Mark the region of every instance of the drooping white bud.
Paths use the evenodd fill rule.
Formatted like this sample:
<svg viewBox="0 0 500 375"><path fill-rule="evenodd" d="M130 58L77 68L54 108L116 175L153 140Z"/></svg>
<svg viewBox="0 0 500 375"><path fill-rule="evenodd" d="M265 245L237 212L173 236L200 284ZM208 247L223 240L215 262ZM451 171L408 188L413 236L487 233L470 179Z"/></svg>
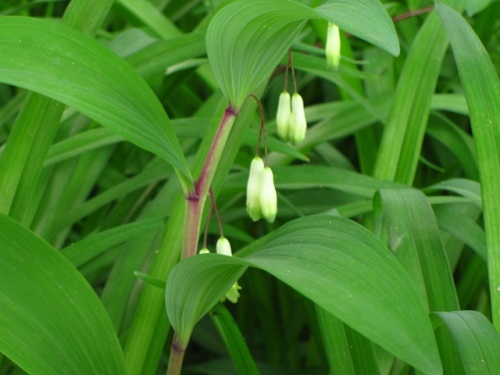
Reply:
<svg viewBox="0 0 500 375"><path fill-rule="evenodd" d="M330 22L329 21L327 31L327 35L325 49L327 64L331 69L336 70L338 69L340 63L341 51L341 43L340 34L338 26Z"/></svg>
<svg viewBox="0 0 500 375"><path fill-rule="evenodd" d="M280 138L285 141L288 141L289 128L289 124L291 113L291 99L290 95L286 90L280 94L278 107L276 119L277 127L277 131Z"/></svg>
<svg viewBox="0 0 500 375"><path fill-rule="evenodd" d="M216 245L216 250L217 254L232 256L232 252L230 244L228 240L224 237L220 237L217 242Z"/></svg>
<svg viewBox="0 0 500 375"><path fill-rule="evenodd" d="M291 102L292 112L290 120L289 139L293 144L297 144L303 141L306 134L307 124L304 110L304 106L302 97L298 93L294 93L292 97Z"/></svg>
<svg viewBox="0 0 500 375"><path fill-rule="evenodd" d="M247 185L247 196L246 205L247 211L250 217L254 222L259 220L262 216L260 201L260 193L261 187L262 173L264 169L264 164L263 160L259 157L255 157L252 161L250 166L250 170L249 177Z"/></svg>
<svg viewBox="0 0 500 375"><path fill-rule="evenodd" d="M260 194L260 203L262 215L269 223L273 223L275 219L277 212L277 195L274 183L273 173L270 167L265 167L262 176L262 182Z"/></svg>
<svg viewBox="0 0 500 375"><path fill-rule="evenodd" d="M205 254L210 253L210 250L209 249L205 247L206 248L201 248L203 249L199 250L198 254Z"/></svg>

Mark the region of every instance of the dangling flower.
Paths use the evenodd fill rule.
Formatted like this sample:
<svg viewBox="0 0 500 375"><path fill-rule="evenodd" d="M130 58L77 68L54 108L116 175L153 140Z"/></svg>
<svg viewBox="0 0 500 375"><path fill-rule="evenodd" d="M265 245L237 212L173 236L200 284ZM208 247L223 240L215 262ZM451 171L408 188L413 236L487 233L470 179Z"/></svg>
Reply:
<svg viewBox="0 0 500 375"><path fill-rule="evenodd" d="M294 93L291 100L292 113L290 118L289 139L293 144L297 144L303 141L306 134L307 124L304 110L304 106L302 97L298 93Z"/></svg>
<svg viewBox="0 0 500 375"><path fill-rule="evenodd" d="M260 194L260 203L262 215L269 223L273 223L276 217L277 211L277 195L276 190L274 184L273 173L270 167L265 167L262 173L262 184Z"/></svg>
<svg viewBox="0 0 500 375"><path fill-rule="evenodd" d="M250 217L254 222L259 220L262 216L260 200L261 183L262 177L262 173L264 169L264 162L260 157L256 156L251 162L250 171L249 177L247 185L247 198L246 205L247 211Z"/></svg>
<svg viewBox="0 0 500 375"><path fill-rule="evenodd" d="M277 126L277 130L278 134L282 140L286 141L288 140L289 128L291 112L291 100L290 95L286 90L280 94L278 107L276 119Z"/></svg>
<svg viewBox="0 0 500 375"><path fill-rule="evenodd" d="M206 254L210 253L210 250L207 248L206 247L202 248L201 250L199 250L198 254Z"/></svg>
<svg viewBox="0 0 500 375"><path fill-rule="evenodd" d="M330 22L329 21L328 25L326 42L325 49L327 64L331 69L336 70L338 69L340 63L341 51L341 45L340 34L338 26Z"/></svg>
<svg viewBox="0 0 500 375"><path fill-rule="evenodd" d="M221 237L217 242L216 246L216 250L218 254L229 256L232 256L232 252L231 247L229 241L225 237ZM242 289L236 281L226 293L225 296L221 301L222 303L226 297L231 303L237 303L239 296L240 298L239 290Z"/></svg>
<svg viewBox="0 0 500 375"><path fill-rule="evenodd" d="M232 256L232 252L230 244L228 240L224 237L220 237L217 242L216 246L216 250L217 254Z"/></svg>

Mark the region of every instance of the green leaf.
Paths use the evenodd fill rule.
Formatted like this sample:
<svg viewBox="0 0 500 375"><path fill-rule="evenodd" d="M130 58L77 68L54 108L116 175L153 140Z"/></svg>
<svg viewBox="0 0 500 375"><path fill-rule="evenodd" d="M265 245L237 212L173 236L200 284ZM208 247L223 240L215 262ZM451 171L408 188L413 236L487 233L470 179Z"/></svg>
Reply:
<svg viewBox="0 0 500 375"><path fill-rule="evenodd" d="M213 310L212 319L215 325L223 339L226 346L234 362L239 374L258 375L259 371L253 359L246 343L235 321L229 312L222 303L220 303L215 305Z"/></svg>
<svg viewBox="0 0 500 375"><path fill-rule="evenodd" d="M0 81L28 89L52 98L76 109L122 137L170 162L182 176L184 181L192 181L190 171L170 122L161 104L144 80L124 61L97 42L74 30L58 23L41 19L21 17L5 17L0 19L0 53L3 57L0 61Z"/></svg>
<svg viewBox="0 0 500 375"><path fill-rule="evenodd" d="M316 14L309 8L296 2L283 0L256 0L252 1L238 0L221 9L214 17L209 25L206 35L206 43L207 53L211 67L222 91L227 97L232 105L238 109L247 97L251 93L268 79L274 69L283 58L287 50L302 27L306 18L315 18Z"/></svg>
<svg viewBox="0 0 500 375"><path fill-rule="evenodd" d="M456 311L454 312L439 312L435 313L445 324L450 331L464 367L466 374L475 375L489 374L494 375L500 373L500 335L496 332L491 323L485 316L478 312L474 311Z"/></svg>
<svg viewBox="0 0 500 375"><path fill-rule="evenodd" d="M267 238L256 242L249 247L259 249L247 258L228 257L215 254L198 255L182 261L172 270L167 281L166 296L167 312L172 325L183 340L187 340L195 323L216 303L249 266L265 270L290 286L380 346L426 373L440 373L441 367L436 344L430 323L422 302L408 275L387 249L365 228L345 218L321 215L298 219L283 226Z"/></svg>
<svg viewBox="0 0 500 375"><path fill-rule="evenodd" d="M0 215L0 242L2 246L0 261L2 268L0 275L0 351L29 374L108 374L112 375L125 373L123 357L120 345L107 314L95 293L82 276L67 260L48 244L10 218Z"/></svg>
<svg viewBox="0 0 500 375"><path fill-rule="evenodd" d="M497 289L500 285L500 201L498 193L500 182L500 81L487 52L472 28L461 15L454 10L438 2L436 8L447 32L459 72L469 109L472 128L477 150L483 207L488 258L488 266L493 316L493 321L496 329L500 331L500 294Z"/></svg>
<svg viewBox="0 0 500 375"><path fill-rule="evenodd" d="M379 1L367 0L330 0L315 9L318 14L332 23L337 24L340 28L349 33L367 41L385 50L395 56L398 56L400 51L398 37L395 29L394 24L383 6Z"/></svg>

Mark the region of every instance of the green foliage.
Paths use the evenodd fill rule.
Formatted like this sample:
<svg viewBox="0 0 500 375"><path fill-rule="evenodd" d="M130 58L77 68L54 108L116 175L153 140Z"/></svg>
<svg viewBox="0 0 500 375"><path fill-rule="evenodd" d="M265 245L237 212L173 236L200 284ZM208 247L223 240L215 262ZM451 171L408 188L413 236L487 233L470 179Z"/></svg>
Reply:
<svg viewBox="0 0 500 375"><path fill-rule="evenodd" d="M500 79L500 2L489 0L444 0L431 6L430 1L328 0L216 0L202 1L136 0L69 1L0 1L0 374L228 374L500 374L500 197ZM278 199L278 213L273 223L251 220L245 210L245 195L250 163L257 154L272 171ZM308 128L305 139L295 145L279 139L275 123L279 97L285 87L303 97ZM329 69L324 50L328 22L340 27L341 59L337 70ZM208 254L179 259L204 247L213 250L221 234L230 241L234 256ZM236 281L242 288L236 305L223 298Z"/></svg>

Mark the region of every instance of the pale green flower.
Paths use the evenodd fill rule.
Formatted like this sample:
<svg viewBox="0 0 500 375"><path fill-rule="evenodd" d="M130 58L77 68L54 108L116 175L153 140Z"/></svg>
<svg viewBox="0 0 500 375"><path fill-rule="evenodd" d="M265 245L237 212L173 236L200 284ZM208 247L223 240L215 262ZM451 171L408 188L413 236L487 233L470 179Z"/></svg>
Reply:
<svg viewBox="0 0 500 375"><path fill-rule="evenodd" d="M216 250L217 254L225 255L228 256L232 256L232 252L230 244L228 240L224 237L220 237L217 242L216 246Z"/></svg>
<svg viewBox="0 0 500 375"><path fill-rule="evenodd" d="M262 173L264 169L264 163L262 159L258 156L253 159L251 163L249 177L247 185L247 196L246 205L247 211L250 217L253 221L257 221L262 217L260 201L260 193L261 187Z"/></svg>
<svg viewBox="0 0 500 375"><path fill-rule="evenodd" d="M262 182L260 194L260 205L263 217L270 223L274 222L277 212L277 195L274 183L273 173L270 167L265 167L262 173Z"/></svg>
<svg viewBox="0 0 500 375"><path fill-rule="evenodd" d="M226 297L229 301L233 303L237 303L240 296L239 290L241 290L242 289L236 281L227 293L226 292L225 299Z"/></svg>
<svg viewBox="0 0 500 375"><path fill-rule="evenodd" d="M224 236L218 239L216 246L216 250L218 254L229 256L232 256L232 252L231 247L229 242ZM221 300L222 303L226 298L233 303L237 303L238 299L240 296L239 291L241 288L236 281Z"/></svg>
<svg viewBox="0 0 500 375"><path fill-rule="evenodd" d="M210 253L210 250L207 248L201 248L203 249L199 250L198 254L205 254Z"/></svg>
<svg viewBox="0 0 500 375"><path fill-rule="evenodd" d="M288 141L290 119L291 113L291 99L290 95L286 90L280 94L278 107L276 119L278 136L285 141Z"/></svg>
<svg viewBox="0 0 500 375"><path fill-rule="evenodd" d="M325 49L327 65L334 70L338 69L340 63L341 51L341 43L340 34L338 26L330 22L329 21L328 25L326 42Z"/></svg>
<svg viewBox="0 0 500 375"><path fill-rule="evenodd" d="M307 124L304 110L304 106L302 97L298 93L294 93L292 97L291 102L292 112L290 120L289 139L293 144L297 144L303 141L305 137L307 128Z"/></svg>

